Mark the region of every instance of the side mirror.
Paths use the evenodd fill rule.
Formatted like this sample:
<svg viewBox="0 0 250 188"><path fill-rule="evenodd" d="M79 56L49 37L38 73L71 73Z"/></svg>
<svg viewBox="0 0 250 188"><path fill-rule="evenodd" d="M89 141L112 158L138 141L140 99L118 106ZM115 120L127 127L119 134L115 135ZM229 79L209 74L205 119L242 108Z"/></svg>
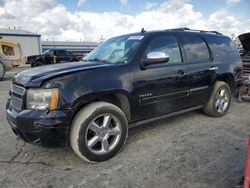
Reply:
<svg viewBox="0 0 250 188"><path fill-rule="evenodd" d="M146 65L155 64L165 63L169 61L169 55L163 52L159 51L160 52L150 52L147 54L145 59L143 59L143 63Z"/></svg>

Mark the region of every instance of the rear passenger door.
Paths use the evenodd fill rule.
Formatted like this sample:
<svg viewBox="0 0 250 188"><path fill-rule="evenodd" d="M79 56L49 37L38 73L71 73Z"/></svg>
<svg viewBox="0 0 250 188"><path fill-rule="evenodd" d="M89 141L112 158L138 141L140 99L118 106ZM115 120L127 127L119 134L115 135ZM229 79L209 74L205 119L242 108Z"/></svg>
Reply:
<svg viewBox="0 0 250 188"><path fill-rule="evenodd" d="M181 36L181 38L182 42L184 51L185 51L185 58L188 63L188 68L190 88L190 107L201 105L207 102L207 101L210 96L212 88L213 80L216 76L216 66L214 66L212 62L213 58L211 51L208 46L208 45L204 39L201 35L197 35L187 34L183 36Z"/></svg>

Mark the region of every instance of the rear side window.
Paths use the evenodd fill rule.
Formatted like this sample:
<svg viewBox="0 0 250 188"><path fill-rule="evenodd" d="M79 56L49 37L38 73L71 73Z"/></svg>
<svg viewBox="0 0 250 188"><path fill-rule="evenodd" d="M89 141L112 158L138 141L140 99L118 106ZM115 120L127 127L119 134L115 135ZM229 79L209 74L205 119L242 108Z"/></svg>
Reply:
<svg viewBox="0 0 250 188"><path fill-rule="evenodd" d="M210 54L207 46L205 42L201 37L195 36L183 36L184 42L184 47L188 61L191 62L201 62L206 61L210 59Z"/></svg>
<svg viewBox="0 0 250 188"><path fill-rule="evenodd" d="M169 63L173 63L182 62L181 54L180 51L176 38L173 36L159 36L161 37L156 37L151 41L146 50L146 54L150 52L163 52L169 55Z"/></svg>
<svg viewBox="0 0 250 188"><path fill-rule="evenodd" d="M213 49L216 53L223 53L221 52L228 53L236 50L235 49L235 48L230 38L224 37L216 37L210 36L212 37L208 37L209 44Z"/></svg>

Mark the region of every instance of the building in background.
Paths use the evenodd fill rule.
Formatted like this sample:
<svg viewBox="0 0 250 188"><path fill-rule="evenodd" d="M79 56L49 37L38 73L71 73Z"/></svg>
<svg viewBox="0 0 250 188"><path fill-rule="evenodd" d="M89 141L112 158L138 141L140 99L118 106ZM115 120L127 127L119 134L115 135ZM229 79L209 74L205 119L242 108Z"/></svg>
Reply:
<svg viewBox="0 0 250 188"><path fill-rule="evenodd" d="M64 49L78 51L83 51L84 53L88 53L98 46L98 43L92 42L79 42L61 41L43 41L41 42L42 46L42 50L43 52L51 49Z"/></svg>
<svg viewBox="0 0 250 188"><path fill-rule="evenodd" d="M24 60L25 60L27 56L33 55L37 55L41 54L42 51L41 46L41 35L20 29L1 29L0 27L0 36L4 39L10 40L16 42L20 44L23 56L24 56Z"/></svg>
<svg viewBox="0 0 250 188"><path fill-rule="evenodd" d="M0 36L4 39L10 40L14 42L16 42L20 44L23 56L23 61L26 62L28 56L33 56L40 55L45 51L52 49L60 49L77 51L81 51L85 55L91 51L98 46L98 43L94 42L81 42L61 41L41 41L41 35L20 29L16 29L16 28L12 29L8 28L9 29L1 29L0 27Z"/></svg>

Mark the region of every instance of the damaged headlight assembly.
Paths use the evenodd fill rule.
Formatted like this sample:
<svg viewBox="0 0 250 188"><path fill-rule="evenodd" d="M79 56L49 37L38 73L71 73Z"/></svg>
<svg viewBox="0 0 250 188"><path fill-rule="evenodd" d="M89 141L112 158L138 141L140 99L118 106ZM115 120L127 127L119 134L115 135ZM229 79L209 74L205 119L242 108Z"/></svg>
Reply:
<svg viewBox="0 0 250 188"><path fill-rule="evenodd" d="M44 109L54 110L57 108L59 96L59 90L56 88L52 89L28 89L27 93L26 102L26 108L29 109L45 110Z"/></svg>

